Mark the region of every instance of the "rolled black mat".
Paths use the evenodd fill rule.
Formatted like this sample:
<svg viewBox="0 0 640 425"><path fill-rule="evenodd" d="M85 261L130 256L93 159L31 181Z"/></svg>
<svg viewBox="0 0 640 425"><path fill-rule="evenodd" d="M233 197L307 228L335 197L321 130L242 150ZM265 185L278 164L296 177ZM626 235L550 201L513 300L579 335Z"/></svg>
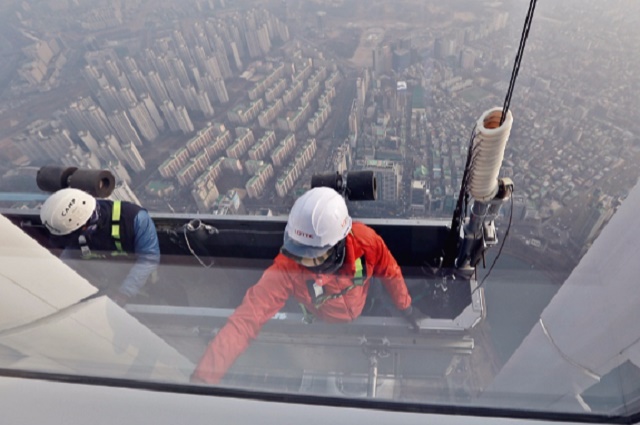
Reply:
<svg viewBox="0 0 640 425"><path fill-rule="evenodd" d="M111 172L107 170L100 170L78 169L69 177L69 187L83 190L92 195L98 198L106 198L112 193L115 188L115 178Z"/></svg>

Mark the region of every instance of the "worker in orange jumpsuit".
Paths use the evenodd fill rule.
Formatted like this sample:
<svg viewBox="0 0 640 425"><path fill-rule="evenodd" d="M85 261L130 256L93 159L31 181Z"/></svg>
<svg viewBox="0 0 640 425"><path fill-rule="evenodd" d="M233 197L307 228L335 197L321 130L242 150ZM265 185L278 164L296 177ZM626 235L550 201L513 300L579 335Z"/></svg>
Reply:
<svg viewBox="0 0 640 425"><path fill-rule="evenodd" d="M192 375L192 381L214 384L219 382L238 357L246 350L252 340L256 338L262 326L282 308L291 295L312 315L326 322L350 322L360 316L364 308L372 277L380 278L393 303L407 320L413 329L418 330L420 320L426 317L419 309L411 305L411 299L399 266L382 239L374 230L362 223L352 223L343 197L333 189L321 187L310 190L296 200L290 212L280 253L258 282L248 290L241 304L229 318L225 325L210 343Z"/></svg>

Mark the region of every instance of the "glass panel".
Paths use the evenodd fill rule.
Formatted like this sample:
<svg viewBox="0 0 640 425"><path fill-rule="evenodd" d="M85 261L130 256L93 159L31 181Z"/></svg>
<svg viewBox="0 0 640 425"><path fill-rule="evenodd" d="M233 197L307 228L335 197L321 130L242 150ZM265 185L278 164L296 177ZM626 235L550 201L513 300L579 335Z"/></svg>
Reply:
<svg viewBox="0 0 640 425"><path fill-rule="evenodd" d="M415 309L430 316L415 333L379 279L348 291L362 291L363 310L341 307L357 320L346 325L309 320L296 301L324 294L314 277L294 288L290 276L272 280L287 284L259 294L273 317L217 385L255 390L453 406L596 415L637 415L637 297L630 282L636 277L634 191L638 180L637 55L639 4L625 0L541 2L536 8L518 74L512 74L528 4L498 1L320 0L50 1L0 5L0 208L13 224L2 218L0 297L0 366L5 369L192 384L191 375L211 340L252 290L279 253L290 207L319 177L342 192L353 220L366 222L380 235L399 264ZM62 240L52 241L38 214L49 193L68 185L105 197L144 206L154 218L161 258L117 257L103 245L91 252L109 259L87 261L62 255ZM503 108L511 78L517 77L510 106L513 120L505 150L490 155L501 160L484 170L479 119L492 108ZM142 242L132 236L140 226L125 208L121 237L129 253ZM490 194L484 199L471 189L474 179L499 171L500 182L490 176ZM149 261L154 272L140 281L129 276L136 260ZM83 218L88 228L109 221L108 214ZM257 324L245 316L236 329ZM354 199L375 192L375 202ZM327 301L339 304L346 293Z"/></svg>

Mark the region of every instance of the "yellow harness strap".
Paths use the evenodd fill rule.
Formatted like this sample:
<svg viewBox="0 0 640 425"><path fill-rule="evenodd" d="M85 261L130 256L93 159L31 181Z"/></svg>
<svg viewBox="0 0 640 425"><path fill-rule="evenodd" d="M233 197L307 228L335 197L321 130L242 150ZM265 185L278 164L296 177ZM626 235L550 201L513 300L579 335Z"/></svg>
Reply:
<svg viewBox="0 0 640 425"><path fill-rule="evenodd" d="M121 201L114 201L113 206L112 213L112 217L111 236L113 237L116 248L118 253L125 253L122 247L120 229L121 207Z"/></svg>

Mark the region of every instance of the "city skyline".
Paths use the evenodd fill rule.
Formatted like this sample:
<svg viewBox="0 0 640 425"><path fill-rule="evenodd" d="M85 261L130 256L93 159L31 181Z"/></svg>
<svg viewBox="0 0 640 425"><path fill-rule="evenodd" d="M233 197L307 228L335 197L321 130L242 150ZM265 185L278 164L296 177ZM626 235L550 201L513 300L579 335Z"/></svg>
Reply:
<svg viewBox="0 0 640 425"><path fill-rule="evenodd" d="M20 167L59 163L90 168L110 168L145 207L158 212L181 205L179 212L261 214L266 208L283 215L314 173L374 169L380 186L376 204L352 204L355 216L411 218L429 217L450 218L457 198L473 123L486 108L502 104L524 9L499 2L484 2L495 13L482 15L463 1L446 8L433 2L401 2L391 11L385 2L374 2L367 11L359 1L230 3L222 1L193 1L194 9L177 10L167 1L153 15L140 14L148 3L142 1L96 9L80 2L47 2L59 27L44 31L35 27L43 12L25 3L13 11L18 19L10 29L21 34L20 59L16 61L1 99L3 130L1 152L7 175L20 174ZM596 77L607 71L633 88L633 57L622 56L633 37L632 20L623 10L591 3L577 20L562 19L571 4L540 6L512 103L514 126L500 175L514 179L515 242L530 250L564 250L570 245L576 259L595 237L638 178L631 164L638 158L637 125L629 115L634 99L622 87L603 92L582 72L590 68ZM421 26L414 17L399 27L396 20L408 9L425 19ZM607 19L618 24L617 31L580 31L586 25L593 29L606 28ZM55 94L54 102L35 108L39 101ZM580 60L592 68L566 66ZM611 49L607 37L618 40L618 48ZM83 14L60 16L75 9ZM594 56L610 57L607 64Z"/></svg>

